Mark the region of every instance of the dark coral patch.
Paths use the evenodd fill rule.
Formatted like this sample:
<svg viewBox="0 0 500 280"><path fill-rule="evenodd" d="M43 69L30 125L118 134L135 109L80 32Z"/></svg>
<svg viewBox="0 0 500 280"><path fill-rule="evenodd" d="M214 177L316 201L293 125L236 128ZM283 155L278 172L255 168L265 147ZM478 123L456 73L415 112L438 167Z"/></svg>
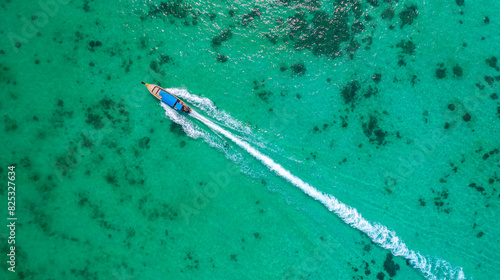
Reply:
<svg viewBox="0 0 500 280"><path fill-rule="evenodd" d="M106 182L111 185L119 187L118 186L118 180L116 176L116 173L112 171L108 171L108 172L105 177Z"/></svg>
<svg viewBox="0 0 500 280"><path fill-rule="evenodd" d="M418 82L420 81L417 76L418 75L412 75L411 84L413 86Z"/></svg>
<svg viewBox="0 0 500 280"><path fill-rule="evenodd" d="M416 46L411 40L405 41L406 40L401 40L396 46L402 49L402 53L410 55L413 55L416 48Z"/></svg>
<svg viewBox="0 0 500 280"><path fill-rule="evenodd" d="M341 43L351 40L348 23L349 17L349 11L353 9L343 8L337 8L332 16L323 11L316 11L311 21L307 21L306 16L302 13L298 13L293 16L288 18L288 22L290 30L289 35L290 39L295 41L294 46L296 50L309 49L317 56L325 55L334 58L341 55Z"/></svg>
<svg viewBox="0 0 500 280"><path fill-rule="evenodd" d="M61 99L59 103L58 101L58 107L53 113L51 118L51 122L54 127L59 128L64 127L64 123L68 118L72 118L73 112L74 111L68 111L64 110L63 105L64 103Z"/></svg>
<svg viewBox="0 0 500 280"><path fill-rule="evenodd" d="M363 38L361 41L364 43L366 43L365 49L369 50L372 47L370 47L373 43L373 37L371 36L370 36Z"/></svg>
<svg viewBox="0 0 500 280"><path fill-rule="evenodd" d="M365 98L368 98L372 96L372 95L376 95L378 93L378 89L371 86L369 86L366 91L363 95Z"/></svg>
<svg viewBox="0 0 500 280"><path fill-rule="evenodd" d="M260 18L261 13L259 9L253 9L255 10L250 10L252 11L248 13L243 15L242 18L241 23L243 26L247 26L256 18Z"/></svg>
<svg viewBox="0 0 500 280"><path fill-rule="evenodd" d="M12 131L17 129L18 127L16 120L12 118L6 114L4 116L5 131Z"/></svg>
<svg viewBox="0 0 500 280"><path fill-rule="evenodd" d="M90 149L94 145L94 141L89 137L82 133L81 135L82 139L81 146Z"/></svg>
<svg viewBox="0 0 500 280"><path fill-rule="evenodd" d="M354 34L359 33L361 33L364 29L364 24L362 22L358 21L357 21L352 24L351 29Z"/></svg>
<svg viewBox="0 0 500 280"><path fill-rule="evenodd" d="M405 25L411 25L416 18L418 17L418 13L417 6L413 5L412 5L408 7L399 14L399 17L401 21L401 28Z"/></svg>
<svg viewBox="0 0 500 280"><path fill-rule="evenodd" d="M354 55L354 54L361 46L359 42L357 40L353 39L354 40L351 40L346 50L346 53L349 54L350 58L353 59Z"/></svg>
<svg viewBox="0 0 500 280"><path fill-rule="evenodd" d="M446 69L444 68L438 68L435 73L435 75L438 79L442 79L446 77Z"/></svg>
<svg viewBox="0 0 500 280"><path fill-rule="evenodd" d="M471 115L468 113L467 113L462 116L463 120L467 122L471 120Z"/></svg>
<svg viewBox="0 0 500 280"><path fill-rule="evenodd" d="M486 190L481 186L478 186L476 183L472 183L468 186L476 190L481 193L482 193Z"/></svg>
<svg viewBox="0 0 500 280"><path fill-rule="evenodd" d="M263 80L260 82L259 82L256 80L254 80L253 83L254 84L253 89L256 90L260 88L261 87L265 87L265 80Z"/></svg>
<svg viewBox="0 0 500 280"><path fill-rule="evenodd" d="M150 69L151 69L156 73L165 75L163 74L166 74L162 71L161 71L159 63L156 61L151 61L150 65Z"/></svg>
<svg viewBox="0 0 500 280"><path fill-rule="evenodd" d="M382 75L379 73L375 73L372 77L372 78L375 83L379 83L381 80Z"/></svg>
<svg viewBox="0 0 500 280"><path fill-rule="evenodd" d="M449 203L445 201L448 199L449 194L447 190L444 190L436 192L433 190L432 192L437 194L436 198L435 196L434 199L434 203L436 207L437 207L439 211L442 211L446 213L450 213L451 212L451 208L441 209L445 206L449 206ZM442 178L440 180L441 183L445 183L447 181Z"/></svg>
<svg viewBox="0 0 500 280"><path fill-rule="evenodd" d="M101 47L102 45L103 44L99 41L93 41L93 40L89 42L89 45L92 51L93 51L93 48L96 47Z"/></svg>
<svg viewBox="0 0 500 280"><path fill-rule="evenodd" d="M173 121L170 125L170 132L171 132L179 136L184 136L186 135L181 125L178 124L174 122Z"/></svg>
<svg viewBox="0 0 500 280"><path fill-rule="evenodd" d="M215 20L217 15L216 14L212 12L213 13L209 13L209 19L210 21L214 21Z"/></svg>
<svg viewBox="0 0 500 280"><path fill-rule="evenodd" d="M498 59L494 56L493 56L490 58L485 60L486 63L491 67L497 70L498 71L499 71L499 67L497 65Z"/></svg>
<svg viewBox="0 0 500 280"><path fill-rule="evenodd" d="M426 206L426 203L424 199L420 198L419 201L421 206Z"/></svg>
<svg viewBox="0 0 500 280"><path fill-rule="evenodd" d="M75 152L74 150L70 150L68 154L56 158L55 167L58 172L64 176L65 176L77 165L78 161L77 157L75 157Z"/></svg>
<svg viewBox="0 0 500 280"><path fill-rule="evenodd" d="M267 103L268 103L270 97L272 96L272 92L264 90L262 91L257 92L257 96L263 101Z"/></svg>
<svg viewBox="0 0 500 280"><path fill-rule="evenodd" d="M228 61L228 57L222 54L218 54L216 59L217 59L218 62L224 63Z"/></svg>
<svg viewBox="0 0 500 280"><path fill-rule="evenodd" d="M347 1L339 1L341 6L343 5L350 4L350 10L353 12L354 16L355 19L359 19L363 14L363 10L362 8L361 1L357 0L349 0ZM344 7L342 8L347 8L345 7ZM337 8L339 8L338 6Z"/></svg>
<svg viewBox="0 0 500 280"><path fill-rule="evenodd" d="M139 148L144 149L148 149L151 147L149 146L150 138L148 137L144 137L140 139L138 143Z"/></svg>
<svg viewBox="0 0 500 280"><path fill-rule="evenodd" d="M500 152L500 150L496 148L492 150L491 151L484 154L482 158L484 159L482 160L485 160L489 158L489 157L494 155L495 154L499 154Z"/></svg>
<svg viewBox="0 0 500 280"><path fill-rule="evenodd" d="M277 0L276 2L280 3L285 6L290 6L295 7L299 6L303 8L306 8L310 10L314 10L320 8L321 6L321 2L318 0Z"/></svg>
<svg viewBox="0 0 500 280"><path fill-rule="evenodd" d="M384 270L388 273L390 277L394 277L396 274L397 270L401 269L400 268L400 266L393 261L393 257L392 254L388 253L383 265L384 266Z"/></svg>
<svg viewBox="0 0 500 280"><path fill-rule="evenodd" d="M279 36L270 34L271 33L265 33L264 36L266 39L274 45L278 43L278 40Z"/></svg>
<svg viewBox="0 0 500 280"><path fill-rule="evenodd" d="M385 19L389 20L389 21L393 19L395 15L395 12L393 8L387 8L387 9L383 11L381 15L383 19Z"/></svg>
<svg viewBox="0 0 500 280"><path fill-rule="evenodd" d="M485 76L484 79L488 84L488 85L492 86L494 82L494 78L490 76Z"/></svg>
<svg viewBox="0 0 500 280"><path fill-rule="evenodd" d="M216 36L212 39L212 47L217 47L221 45L224 42L232 38L233 34L231 30L229 29L222 31L221 34L220 34Z"/></svg>
<svg viewBox="0 0 500 280"><path fill-rule="evenodd" d="M457 5L460 6L464 6L465 5L464 1L466 0L455 0Z"/></svg>
<svg viewBox="0 0 500 280"><path fill-rule="evenodd" d="M299 75L304 75L307 69L303 63L297 63L290 66L293 70L293 73Z"/></svg>
<svg viewBox="0 0 500 280"><path fill-rule="evenodd" d="M343 127L341 128L345 128L348 127L348 116L342 117L344 116L340 116L340 118L342 122L341 126Z"/></svg>
<svg viewBox="0 0 500 280"><path fill-rule="evenodd" d="M302 34L306 34L310 29L309 22L307 22L306 18L304 13L297 13L293 16L289 17L287 21L290 29L288 36L292 39L300 38Z"/></svg>
<svg viewBox="0 0 500 280"><path fill-rule="evenodd" d="M453 67L453 72L455 76L460 77L463 75L463 69L459 66L457 65Z"/></svg>
<svg viewBox="0 0 500 280"><path fill-rule="evenodd" d="M172 62L172 58L170 56L163 54L160 55L160 59L159 61L160 65L165 64L163 63L168 63ZM129 63L128 68L132 63L130 60Z"/></svg>
<svg viewBox="0 0 500 280"><path fill-rule="evenodd" d="M385 142L385 137L387 136L387 132L382 130L379 126L378 121L378 119L374 116L370 116L368 122L362 124L363 131L366 136L368 137L370 142L374 142L379 145L383 145Z"/></svg>
<svg viewBox="0 0 500 280"><path fill-rule="evenodd" d="M99 101L99 105L100 105L102 109L107 110L112 109L116 103L116 102L108 98L105 97Z"/></svg>
<svg viewBox="0 0 500 280"><path fill-rule="evenodd" d="M182 2L184 1L180 0L174 0L176 1L161 2L160 5L155 5L151 7L151 9L149 13L150 16L157 16L158 14L162 14L166 16L172 16L176 18L186 18L193 8L188 4Z"/></svg>
<svg viewBox="0 0 500 280"><path fill-rule="evenodd" d="M354 107L357 93L360 88L359 82L356 79L348 84L342 89L341 94L345 104L350 104L353 109Z"/></svg>
<svg viewBox="0 0 500 280"><path fill-rule="evenodd" d="M104 124L103 117L97 114L91 112L90 109L89 109L86 114L87 117L86 122L86 123L91 125L96 129L100 129L104 127Z"/></svg>

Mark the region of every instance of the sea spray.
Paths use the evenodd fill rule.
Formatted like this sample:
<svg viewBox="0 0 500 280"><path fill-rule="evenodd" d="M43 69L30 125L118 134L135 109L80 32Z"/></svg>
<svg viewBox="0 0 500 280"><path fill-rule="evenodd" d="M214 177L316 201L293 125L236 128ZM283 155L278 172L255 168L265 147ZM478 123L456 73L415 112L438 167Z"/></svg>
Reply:
<svg viewBox="0 0 500 280"><path fill-rule="evenodd" d="M194 124L183 115L179 114L173 109L164 103L160 103L163 108L164 108L166 116L176 123L181 126L186 134L190 137L196 139L201 138L212 147L213 147L220 151L224 152L227 158L237 163L243 164L244 160L241 154L228 146L225 141L222 140L215 136L210 134L203 130L199 127Z"/></svg>
<svg viewBox="0 0 500 280"><path fill-rule="evenodd" d="M439 279L465 279L463 269L459 267L454 267L447 262L437 258L426 257L415 251L409 249L405 243L397 236L395 232L378 223L372 223L366 220L358 213L356 209L344 204L331 195L325 194L311 186L292 174L287 170L270 158L261 153L250 145L206 118L193 111L191 115L202 122L215 132L223 135L245 150L265 165L274 172L299 188L308 195L324 204L329 210L333 212L346 223L364 233L375 243L383 248L390 250L393 255L404 257L412 266L418 270L428 279L436 280Z"/></svg>
<svg viewBox="0 0 500 280"><path fill-rule="evenodd" d="M203 97L198 96L190 93L187 90L179 88L168 88L167 90L174 95L188 102L195 107L198 108L206 114L220 122L219 124L228 128L236 131L244 137L248 141L262 148L271 149L271 148L266 146L267 143L261 138L254 134L250 126L249 125L245 125L241 122L235 119L230 115L223 110L219 110L216 106L210 99ZM277 150L274 146L272 150Z"/></svg>
<svg viewBox="0 0 500 280"><path fill-rule="evenodd" d="M250 127L244 125L240 122L235 119L224 111L218 110L214 103L210 99L202 97L189 93L187 90L178 88L169 88L168 91L174 95L188 102L201 110L210 116L221 122L226 126L241 133L246 136L251 136L249 137L255 138L256 136L252 131ZM261 139L255 139L257 140L263 140Z"/></svg>

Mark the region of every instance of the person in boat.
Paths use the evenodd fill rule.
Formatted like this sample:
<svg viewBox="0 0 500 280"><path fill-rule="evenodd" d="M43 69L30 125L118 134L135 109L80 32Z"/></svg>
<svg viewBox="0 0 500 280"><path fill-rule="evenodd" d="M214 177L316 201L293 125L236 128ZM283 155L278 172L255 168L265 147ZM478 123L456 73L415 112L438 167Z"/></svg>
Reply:
<svg viewBox="0 0 500 280"><path fill-rule="evenodd" d="M192 112L191 111L191 108L184 103L183 101L179 100L179 102L182 106L181 111L188 113Z"/></svg>

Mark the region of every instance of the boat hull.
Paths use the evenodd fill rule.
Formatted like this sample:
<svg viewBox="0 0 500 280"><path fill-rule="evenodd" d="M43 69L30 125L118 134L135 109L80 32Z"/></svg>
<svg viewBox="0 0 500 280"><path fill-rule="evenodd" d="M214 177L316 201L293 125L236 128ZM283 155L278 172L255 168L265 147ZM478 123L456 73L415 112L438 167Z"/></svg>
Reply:
<svg viewBox="0 0 500 280"><path fill-rule="evenodd" d="M174 95L170 93L166 90L156 85L143 83L144 84L145 84L148 89L152 95L153 95L161 101L176 110L184 112L189 114L191 112L191 108L188 106L181 100Z"/></svg>

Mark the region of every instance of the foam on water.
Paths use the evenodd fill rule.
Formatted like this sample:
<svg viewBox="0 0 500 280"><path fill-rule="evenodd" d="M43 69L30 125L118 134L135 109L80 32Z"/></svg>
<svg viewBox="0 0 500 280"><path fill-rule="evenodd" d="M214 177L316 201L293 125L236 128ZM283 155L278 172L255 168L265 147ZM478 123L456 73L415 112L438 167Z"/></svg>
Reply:
<svg viewBox="0 0 500 280"><path fill-rule="evenodd" d="M230 115L223 110L219 110L211 100L207 98L198 96L190 93L185 89L177 88L168 88L167 90L176 96L188 102L198 108L204 112L209 116L218 120L220 125L236 131L243 136L246 140L255 144L265 149L266 144L265 141L253 133L252 129L241 122L235 119Z"/></svg>
<svg viewBox="0 0 500 280"><path fill-rule="evenodd" d="M200 115L193 111L191 115L201 121L215 132L223 135L245 150L269 168L269 169L299 188L308 195L324 204L329 210L333 212L346 223L366 234L375 243L381 247L391 251L394 256L400 256L408 260L411 265L418 270L428 279L465 279L462 267L454 267L447 262L438 258L430 257L426 257L415 251L408 248L406 244L397 236L395 232L380 224L367 221L362 216L356 209L341 202L331 195L325 194L306 183L275 162L267 156L261 153L249 144L214 123L205 117Z"/></svg>
<svg viewBox="0 0 500 280"><path fill-rule="evenodd" d="M181 126L186 134L190 137L196 139L201 138L212 147L213 147L220 151L224 152L227 158L237 163L246 165L245 161L240 153L229 147L225 141L205 131L196 125L190 120L183 115L178 113L173 109L167 105L161 102L161 106L165 109L165 115L171 120Z"/></svg>
<svg viewBox="0 0 500 280"><path fill-rule="evenodd" d="M205 112L205 113L221 122L226 126L243 134L249 136L255 137L250 127L244 125L240 122L236 120L231 116L224 111L218 110L214 103L210 99L202 97L189 93L187 90L178 88L169 88L168 91L180 98L188 102Z"/></svg>

